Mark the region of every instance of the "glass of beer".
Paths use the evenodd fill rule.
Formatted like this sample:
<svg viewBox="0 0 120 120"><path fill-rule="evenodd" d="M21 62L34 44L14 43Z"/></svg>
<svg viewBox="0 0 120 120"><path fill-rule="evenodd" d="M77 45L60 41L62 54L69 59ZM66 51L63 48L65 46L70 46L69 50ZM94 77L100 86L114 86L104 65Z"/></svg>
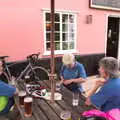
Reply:
<svg viewBox="0 0 120 120"><path fill-rule="evenodd" d="M24 100L24 108L25 112L24 113L25 117L31 117L32 115L32 106L33 98L31 97L25 97Z"/></svg>
<svg viewBox="0 0 120 120"><path fill-rule="evenodd" d="M26 95L26 91L19 91L19 103L21 107L24 107L24 99Z"/></svg>

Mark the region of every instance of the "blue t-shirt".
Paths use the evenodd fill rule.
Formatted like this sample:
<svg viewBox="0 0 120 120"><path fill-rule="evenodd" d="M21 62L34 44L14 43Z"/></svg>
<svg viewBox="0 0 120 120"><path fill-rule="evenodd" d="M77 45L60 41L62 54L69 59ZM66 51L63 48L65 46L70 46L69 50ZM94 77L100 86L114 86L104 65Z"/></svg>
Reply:
<svg viewBox="0 0 120 120"><path fill-rule="evenodd" d="M110 110L114 108L120 108L120 78L115 78L113 79L109 79L101 88L98 92L90 97L92 103L97 107L101 108L102 111L106 111L105 112Z"/></svg>
<svg viewBox="0 0 120 120"><path fill-rule="evenodd" d="M86 74L85 70L83 65L77 62L75 62L75 66L72 68L68 68L67 66L63 65L60 72L60 76L62 76L64 80L68 80L83 77L81 78L86 78L87 77ZM76 87L72 89L78 89L77 83L76 85L74 84ZM79 84L80 90L82 93L82 88ZM68 85L66 86L70 86L71 85ZM73 86L73 82L72 85L71 86Z"/></svg>
<svg viewBox="0 0 120 120"><path fill-rule="evenodd" d="M0 80L0 96L3 96L12 97L16 90L16 88L8 84L7 84L4 82Z"/></svg>

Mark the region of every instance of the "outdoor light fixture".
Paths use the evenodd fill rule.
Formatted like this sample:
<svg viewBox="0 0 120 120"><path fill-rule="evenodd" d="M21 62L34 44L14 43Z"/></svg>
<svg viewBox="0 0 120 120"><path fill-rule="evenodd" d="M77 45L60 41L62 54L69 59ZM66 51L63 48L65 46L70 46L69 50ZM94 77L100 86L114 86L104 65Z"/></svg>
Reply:
<svg viewBox="0 0 120 120"><path fill-rule="evenodd" d="M92 17L94 16L90 15L86 15L86 24L92 24Z"/></svg>

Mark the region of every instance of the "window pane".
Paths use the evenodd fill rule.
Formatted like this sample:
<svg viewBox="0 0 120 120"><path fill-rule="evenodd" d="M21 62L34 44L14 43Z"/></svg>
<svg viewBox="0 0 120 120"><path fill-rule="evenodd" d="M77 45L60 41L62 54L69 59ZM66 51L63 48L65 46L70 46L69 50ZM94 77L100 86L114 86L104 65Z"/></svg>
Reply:
<svg viewBox="0 0 120 120"><path fill-rule="evenodd" d="M74 49L74 42L70 42L69 45L69 49Z"/></svg>
<svg viewBox="0 0 120 120"><path fill-rule="evenodd" d="M60 31L60 24L59 23L55 23L55 31Z"/></svg>
<svg viewBox="0 0 120 120"><path fill-rule="evenodd" d="M55 42L55 50L60 50L60 42Z"/></svg>
<svg viewBox="0 0 120 120"><path fill-rule="evenodd" d="M62 47L63 47L62 50L68 50L68 42L63 42Z"/></svg>
<svg viewBox="0 0 120 120"><path fill-rule="evenodd" d="M46 23L46 31L50 31L51 29L51 23Z"/></svg>
<svg viewBox="0 0 120 120"><path fill-rule="evenodd" d="M55 41L60 41L60 33L55 33Z"/></svg>
<svg viewBox="0 0 120 120"><path fill-rule="evenodd" d="M74 32L74 24L73 23L69 23L69 32Z"/></svg>
<svg viewBox="0 0 120 120"><path fill-rule="evenodd" d="M69 41L74 41L75 37L74 39L74 33L69 33Z"/></svg>
<svg viewBox="0 0 120 120"><path fill-rule="evenodd" d="M50 21L50 13L46 13L46 21Z"/></svg>
<svg viewBox="0 0 120 120"><path fill-rule="evenodd" d="M46 50L50 50L50 42L47 42L46 49Z"/></svg>
<svg viewBox="0 0 120 120"><path fill-rule="evenodd" d="M69 21L70 23L74 23L74 16L73 15L69 15Z"/></svg>
<svg viewBox="0 0 120 120"><path fill-rule="evenodd" d="M64 32L68 32L68 24L62 24L62 31Z"/></svg>
<svg viewBox="0 0 120 120"><path fill-rule="evenodd" d="M50 33L46 33L46 41L50 41Z"/></svg>
<svg viewBox="0 0 120 120"><path fill-rule="evenodd" d="M59 13L56 13L55 16L55 21L58 22L60 21L60 18Z"/></svg>
<svg viewBox="0 0 120 120"><path fill-rule="evenodd" d="M67 33L63 33L62 36L62 41L68 41L68 34Z"/></svg>
<svg viewBox="0 0 120 120"><path fill-rule="evenodd" d="M62 17L62 22L68 22L68 15L67 14L63 14Z"/></svg>
<svg viewBox="0 0 120 120"><path fill-rule="evenodd" d="M54 33L55 37L54 35L55 39L55 50L71 50L75 48L75 31L76 33L75 29L76 31L75 26L76 28L75 23L75 15L71 13L64 13L60 12L62 13L55 13L55 29ZM46 49L47 51L50 50L50 38L51 28L50 13L45 13L45 19L46 31L45 29L46 33L45 31L46 35ZM63 20L60 20L61 19Z"/></svg>

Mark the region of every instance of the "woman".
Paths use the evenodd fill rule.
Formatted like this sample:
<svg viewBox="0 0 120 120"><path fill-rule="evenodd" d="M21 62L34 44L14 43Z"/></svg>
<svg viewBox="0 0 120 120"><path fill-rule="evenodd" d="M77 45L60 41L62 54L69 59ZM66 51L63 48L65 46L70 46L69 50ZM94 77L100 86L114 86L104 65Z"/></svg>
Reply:
<svg viewBox="0 0 120 120"><path fill-rule="evenodd" d="M99 73L102 78L104 78L104 80L98 80L95 85L93 89L90 90L86 101L86 105L90 105L93 104L97 107L101 109L99 110L106 112L113 109L118 108L120 108L120 80L119 75L120 77L119 72L119 63L117 59L112 57L106 57L102 58L99 62ZM100 87L101 87L100 90L96 93L95 94L96 90Z"/></svg>
<svg viewBox="0 0 120 120"><path fill-rule="evenodd" d="M60 75L61 77L61 83L70 90L74 92L83 92L82 88L80 84L84 82L85 82L86 78L86 73L83 65L80 63L76 61L75 62L75 58L73 54L64 54L62 59L63 65L61 69Z"/></svg>
<svg viewBox="0 0 120 120"><path fill-rule="evenodd" d="M2 115L8 113L13 105L14 105L14 101L13 96L18 93L18 90L14 87L6 83L5 81L8 81L4 79L3 81L3 77L0 77L0 115ZM1 76L3 72L3 68L1 60L0 62L0 74Z"/></svg>

